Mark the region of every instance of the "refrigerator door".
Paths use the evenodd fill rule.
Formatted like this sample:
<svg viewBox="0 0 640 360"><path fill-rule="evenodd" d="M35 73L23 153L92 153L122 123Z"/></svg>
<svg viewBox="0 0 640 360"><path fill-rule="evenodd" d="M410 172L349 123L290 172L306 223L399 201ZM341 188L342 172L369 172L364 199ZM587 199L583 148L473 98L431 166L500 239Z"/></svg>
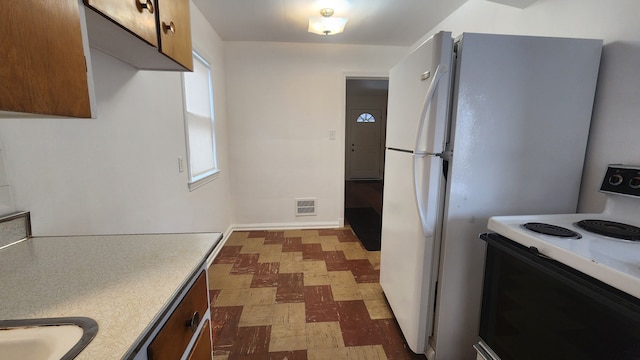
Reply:
<svg viewBox="0 0 640 360"><path fill-rule="evenodd" d="M389 84L386 147L390 148L413 151L415 147L422 113L424 108L426 95L436 73L436 69L441 66L440 71L445 74L439 81L428 116L431 120L436 118L446 123L449 112L449 97L452 72L450 68L452 63L453 43L450 32L440 32L429 39L390 70ZM443 144L430 142L424 136L419 148L437 152L442 150ZM423 130L423 136L435 130L430 128L429 121Z"/></svg>
<svg viewBox="0 0 640 360"><path fill-rule="evenodd" d="M381 264L380 282L391 308L412 351L424 354L427 339L432 330L434 303L440 241L439 223L442 206L441 184L444 180L442 174L442 159L426 154L440 152L444 149L447 132L453 41L449 32L441 32L431 38L393 68L390 75L389 108L387 127L387 148L385 162L385 179L382 227Z"/></svg>
<svg viewBox="0 0 640 360"><path fill-rule="evenodd" d="M392 310L411 350L416 353L424 353L427 339L432 330L439 247L439 230L437 226L441 196L439 192L442 180L442 160L436 157L424 156L416 156L408 152L386 150L386 163L382 228L380 283ZM430 199L425 208L425 218L428 222L426 234L419 215L416 191L419 197ZM415 166L418 171L415 183L412 173Z"/></svg>

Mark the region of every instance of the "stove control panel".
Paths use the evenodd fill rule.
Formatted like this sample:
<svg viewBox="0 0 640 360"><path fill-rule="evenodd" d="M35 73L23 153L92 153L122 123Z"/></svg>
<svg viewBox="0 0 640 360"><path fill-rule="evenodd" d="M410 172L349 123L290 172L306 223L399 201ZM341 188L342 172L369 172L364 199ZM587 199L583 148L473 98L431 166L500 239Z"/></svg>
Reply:
<svg viewBox="0 0 640 360"><path fill-rule="evenodd" d="M640 197L640 166L610 165L608 168L600 189L603 192Z"/></svg>

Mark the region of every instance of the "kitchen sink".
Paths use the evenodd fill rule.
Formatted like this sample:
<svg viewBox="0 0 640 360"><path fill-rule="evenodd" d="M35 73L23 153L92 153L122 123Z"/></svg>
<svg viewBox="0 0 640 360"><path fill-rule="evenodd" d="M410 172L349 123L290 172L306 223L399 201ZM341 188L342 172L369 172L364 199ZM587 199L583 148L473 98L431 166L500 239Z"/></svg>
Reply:
<svg viewBox="0 0 640 360"><path fill-rule="evenodd" d="M0 320L0 353L3 359L38 360L66 360L75 358L91 341L98 332L98 324L92 319L84 317L65 317L63 318L23 319L11 320Z"/></svg>

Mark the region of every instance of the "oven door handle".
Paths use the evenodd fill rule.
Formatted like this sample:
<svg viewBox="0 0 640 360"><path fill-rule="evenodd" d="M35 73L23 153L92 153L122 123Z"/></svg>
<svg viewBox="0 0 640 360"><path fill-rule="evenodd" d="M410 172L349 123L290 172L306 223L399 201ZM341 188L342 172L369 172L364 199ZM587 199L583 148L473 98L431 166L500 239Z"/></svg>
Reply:
<svg viewBox="0 0 640 360"><path fill-rule="evenodd" d="M484 341L480 340L478 343L473 345L473 347L476 351L479 357L480 357L484 360L501 360L499 356L493 352L490 348Z"/></svg>
<svg viewBox="0 0 640 360"><path fill-rule="evenodd" d="M530 252L539 257L543 259L552 260L553 260L552 258L540 252L537 247L533 246L531 246L528 248Z"/></svg>

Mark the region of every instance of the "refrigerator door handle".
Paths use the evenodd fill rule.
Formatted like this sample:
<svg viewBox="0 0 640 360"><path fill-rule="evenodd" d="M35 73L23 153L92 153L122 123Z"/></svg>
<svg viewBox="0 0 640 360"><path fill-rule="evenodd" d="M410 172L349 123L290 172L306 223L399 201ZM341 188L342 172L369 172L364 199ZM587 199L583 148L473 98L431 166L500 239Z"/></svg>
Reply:
<svg viewBox="0 0 640 360"><path fill-rule="evenodd" d="M423 106L421 112L414 150L415 154L423 155L427 155L426 151L421 151L419 148L423 133L424 127L429 109L430 109L432 101L436 91L438 84L442 77L447 71L447 67L441 64L437 66L431 83L428 89Z"/></svg>
<svg viewBox="0 0 640 360"><path fill-rule="evenodd" d="M433 229L430 227L426 218L426 210L422 198L422 194L420 190L418 166L420 158L427 156L439 156L442 154L430 153L424 151L420 151L419 146L427 116L429 110L436 90L439 82L442 77L447 71L447 67L441 64L437 67L431 83L428 89L424 104L422 109L414 151L414 160L413 172L414 192L416 199L417 206L425 237L433 237Z"/></svg>
<svg viewBox="0 0 640 360"><path fill-rule="evenodd" d="M446 150L444 151L439 153L423 152L421 152L417 153L421 156L439 157L444 160L450 160L452 156L452 150Z"/></svg>

